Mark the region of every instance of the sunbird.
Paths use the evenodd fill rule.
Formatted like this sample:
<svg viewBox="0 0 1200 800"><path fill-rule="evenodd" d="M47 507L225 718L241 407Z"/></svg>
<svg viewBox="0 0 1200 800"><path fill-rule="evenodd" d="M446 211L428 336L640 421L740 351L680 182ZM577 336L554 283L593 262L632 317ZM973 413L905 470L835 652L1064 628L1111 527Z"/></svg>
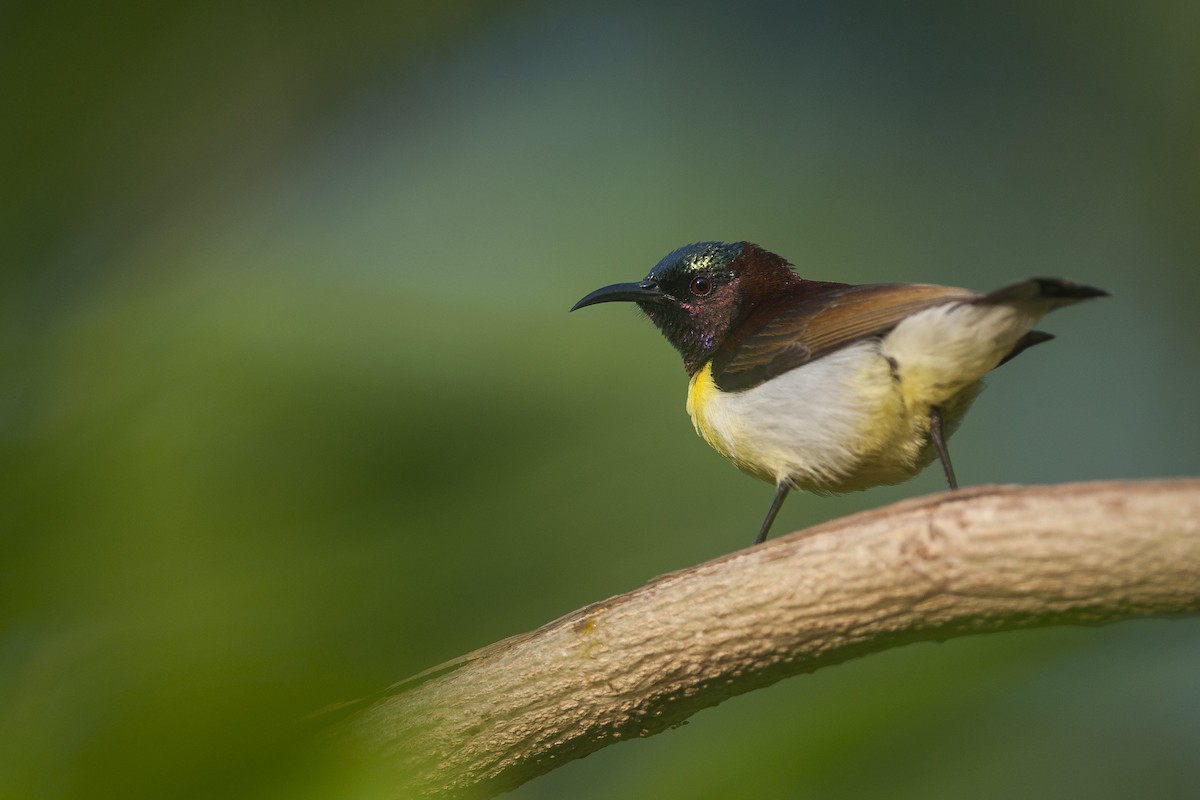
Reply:
<svg viewBox="0 0 1200 800"><path fill-rule="evenodd" d="M744 472L776 485L775 494L754 543L764 542L786 496L793 489L822 494L841 493L907 481L938 457L950 489L958 488L946 443L981 390L984 375L1032 346L1055 337L1032 328L1049 311L1110 293L1059 278L1034 278L987 293L931 284L895 283L857 285L801 278L785 259L750 242L701 242L678 248L662 259L642 281L609 285L585 295L570 310L605 302L635 302L680 354L690 378L686 408L700 437Z"/></svg>

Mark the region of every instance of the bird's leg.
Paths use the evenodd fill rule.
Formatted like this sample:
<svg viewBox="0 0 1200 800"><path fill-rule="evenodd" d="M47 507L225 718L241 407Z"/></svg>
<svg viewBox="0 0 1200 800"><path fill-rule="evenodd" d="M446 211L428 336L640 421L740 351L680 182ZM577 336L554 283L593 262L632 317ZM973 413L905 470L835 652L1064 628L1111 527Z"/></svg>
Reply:
<svg viewBox="0 0 1200 800"><path fill-rule="evenodd" d="M930 436L939 459L942 465L949 488L953 490L958 488L957 482L951 462L943 433L941 409L937 406L932 406L930 412Z"/></svg>
<svg viewBox="0 0 1200 800"><path fill-rule="evenodd" d="M790 489L789 485L785 482L781 482L777 487L773 500L754 543L756 545L761 543L766 539L770 529Z"/></svg>

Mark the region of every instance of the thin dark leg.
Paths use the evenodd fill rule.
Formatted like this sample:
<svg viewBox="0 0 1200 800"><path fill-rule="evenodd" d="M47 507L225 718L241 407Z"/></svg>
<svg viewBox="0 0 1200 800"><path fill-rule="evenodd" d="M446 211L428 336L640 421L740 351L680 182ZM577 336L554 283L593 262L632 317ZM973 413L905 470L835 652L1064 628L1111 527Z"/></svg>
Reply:
<svg viewBox="0 0 1200 800"><path fill-rule="evenodd" d="M932 405L930 415L930 435L937 454L942 464L947 482L950 489L955 490L958 486L943 434L942 417L940 408Z"/></svg>
<svg viewBox="0 0 1200 800"><path fill-rule="evenodd" d="M756 545L761 543L766 539L770 529L789 491L789 486L785 483L781 483L777 487L773 500L754 543Z"/></svg>

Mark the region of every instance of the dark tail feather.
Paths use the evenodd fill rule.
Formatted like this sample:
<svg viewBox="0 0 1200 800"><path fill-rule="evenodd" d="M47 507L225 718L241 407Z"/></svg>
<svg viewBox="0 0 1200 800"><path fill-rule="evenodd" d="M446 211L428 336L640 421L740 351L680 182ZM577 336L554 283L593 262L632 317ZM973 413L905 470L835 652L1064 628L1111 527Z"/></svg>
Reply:
<svg viewBox="0 0 1200 800"><path fill-rule="evenodd" d="M1009 353L1001 360L997 366L1001 365L1009 361L1030 347L1054 339L1054 335L1041 331L1031 330L1020 339Z"/></svg>
<svg viewBox="0 0 1200 800"><path fill-rule="evenodd" d="M1048 300L1052 309L1093 298L1111 296L1106 290L1079 284L1064 279L1052 278L1035 278L999 289L984 296L975 302L998 304L1027 302L1035 300ZM1019 345L1009 357L1024 348ZM1035 341L1025 347L1039 343Z"/></svg>
<svg viewBox="0 0 1200 800"><path fill-rule="evenodd" d="M1064 279L1048 278L1036 278L1031 281L1037 284L1043 297L1059 298L1073 300L1083 300L1098 297L1104 297L1111 296L1109 292L1099 288L1078 284Z"/></svg>

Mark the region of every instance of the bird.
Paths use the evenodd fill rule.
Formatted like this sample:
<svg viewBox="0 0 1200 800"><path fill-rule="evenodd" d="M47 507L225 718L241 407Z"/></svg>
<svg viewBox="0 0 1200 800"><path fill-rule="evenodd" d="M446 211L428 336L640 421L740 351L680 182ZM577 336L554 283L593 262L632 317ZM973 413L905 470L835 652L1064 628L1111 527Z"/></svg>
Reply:
<svg viewBox="0 0 1200 800"><path fill-rule="evenodd" d="M635 303L681 355L689 380L686 409L699 436L742 471L775 485L775 493L753 544L762 544L790 490L829 495L904 482L938 459L950 490L959 487L946 444L983 388L983 376L1031 347L1055 337L1033 327L1050 311L1110 293L1061 278L1033 278L987 293L924 283L851 284L802 278L787 260L750 242L696 242L671 251L640 281L607 285L586 295L569 310L610 302Z"/></svg>

